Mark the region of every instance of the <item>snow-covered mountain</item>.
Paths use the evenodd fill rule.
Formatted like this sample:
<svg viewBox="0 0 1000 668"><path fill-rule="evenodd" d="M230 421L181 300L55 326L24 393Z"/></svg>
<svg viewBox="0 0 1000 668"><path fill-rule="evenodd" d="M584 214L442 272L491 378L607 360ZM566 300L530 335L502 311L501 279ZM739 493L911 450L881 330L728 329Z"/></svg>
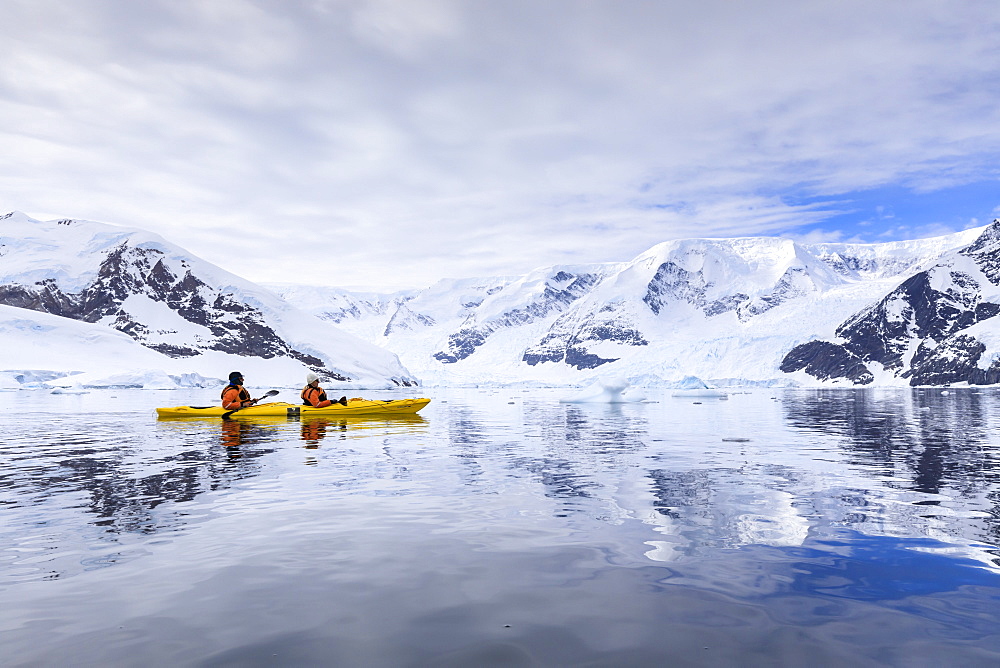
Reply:
<svg viewBox="0 0 1000 668"><path fill-rule="evenodd" d="M423 291L378 295L296 286L270 286L291 302L354 333L398 353L403 363L426 382L443 384L516 383L586 383L612 374L638 384L670 384L689 374L722 383L868 383L862 372L849 374L816 372L828 358L836 365L836 342L820 348L816 342L839 335L838 324L853 321L908 281L955 257L1000 257L1000 251L984 241L1000 223L988 227L932 239L876 244L801 244L782 238L693 239L661 243L629 262L547 267L520 277L443 280ZM904 384L926 376L907 374L910 362L921 363L932 358L927 344L921 354L878 376L879 383ZM801 350L804 343L817 353L800 368L789 362L789 352ZM986 305L973 318L983 324L975 340L990 348ZM957 374L947 382L989 380ZM914 330L915 348L930 334ZM951 325L955 332L971 323L968 318ZM871 336L871 328L857 330L861 340ZM941 320L950 322L949 313L942 311Z"/></svg>
<svg viewBox="0 0 1000 668"><path fill-rule="evenodd" d="M1000 223L939 238L881 244L801 244L782 238L692 239L661 243L628 262L551 266L520 276L440 281L428 289L382 294L292 285L258 286L199 259L159 237L140 230L76 220L41 222L17 212L0 217L0 339L0 385L40 377L39 369L86 372L80 378L140 375L155 387L198 382L199 378L223 378L234 368L263 384L295 385L308 368L332 382L389 387L415 385L417 377L430 384L584 384L614 376L641 385L672 384L689 375L724 384L935 384L1000 383Z"/></svg>
<svg viewBox="0 0 1000 668"><path fill-rule="evenodd" d="M0 369L58 369L111 374L138 368L176 374L195 373L222 379L233 369L243 370L249 381L297 384L309 369L329 381L379 387L412 386L418 382L390 351L366 342L294 306L269 291L198 258L154 234L140 230L80 220L39 221L17 212L0 216L0 328L7 346L0 356ZM123 335L102 336L112 329Z"/></svg>
<svg viewBox="0 0 1000 668"><path fill-rule="evenodd" d="M859 385L904 378L912 385L944 385L956 383L993 384L1000 382L1000 282L1000 219L983 229L973 242L943 255L931 266L910 276L882 298L843 321L835 330L833 340L814 340L795 347L784 358L781 369L788 372L802 371L820 380L845 379Z"/></svg>

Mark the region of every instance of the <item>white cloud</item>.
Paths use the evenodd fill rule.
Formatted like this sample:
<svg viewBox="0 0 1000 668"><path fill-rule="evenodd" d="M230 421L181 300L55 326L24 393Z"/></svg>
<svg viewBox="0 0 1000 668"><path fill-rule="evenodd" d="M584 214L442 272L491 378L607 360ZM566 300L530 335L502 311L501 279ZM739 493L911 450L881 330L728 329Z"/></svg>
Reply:
<svg viewBox="0 0 1000 668"><path fill-rule="evenodd" d="M891 184L922 190L974 180L993 169L1000 151L997 42L1000 19L992 2L699 2L509 2L316 0L310 4L260 0L65 3L52 0L8 0L0 8L6 35L0 54L0 209L20 209L39 217L80 217L151 228L212 261L257 280L298 281L304 265L315 269L310 282L424 285L441 276L519 272L553 262L626 259L659 241L676 237L747 235L789 230L825 219L824 207L794 207L762 194L792 189L831 198L830 212L845 192Z"/></svg>
<svg viewBox="0 0 1000 668"><path fill-rule="evenodd" d="M460 32L460 23L457 13L457 3L440 0L409 0L402 2L395 0L371 0L367 2L345 3L352 8L351 30L361 41L405 58L412 58L438 40L457 37Z"/></svg>

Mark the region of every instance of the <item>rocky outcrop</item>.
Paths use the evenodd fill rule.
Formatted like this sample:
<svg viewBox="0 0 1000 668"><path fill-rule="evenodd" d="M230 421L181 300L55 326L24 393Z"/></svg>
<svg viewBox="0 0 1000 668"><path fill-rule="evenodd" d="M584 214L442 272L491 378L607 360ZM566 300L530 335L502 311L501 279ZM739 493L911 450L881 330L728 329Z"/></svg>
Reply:
<svg viewBox="0 0 1000 668"><path fill-rule="evenodd" d="M836 330L837 342L813 341L794 347L782 361L781 370L785 372L803 371L820 380L845 379L857 384L871 383L873 378L869 369L875 364L914 385L938 385L955 383L990 384L997 382L999 370L996 363L984 369L978 365L987 346L965 331L973 326L995 318L1000 312L1000 305L984 298L984 284L1000 285L1000 223L999 219L988 227L976 241L941 261L938 265L910 276L884 298L845 321Z"/></svg>
<svg viewBox="0 0 1000 668"><path fill-rule="evenodd" d="M663 307L673 301L679 301L688 303L700 308L704 308L706 301L705 295L707 290L712 285L705 278L701 271L688 271L672 260L659 265L654 275L647 285L646 293L643 297L643 301L654 314L659 314Z"/></svg>
<svg viewBox="0 0 1000 668"><path fill-rule="evenodd" d="M631 346L644 346L649 344L644 336L614 304L605 304L595 313L589 313L581 320L579 313L569 313L557 319L550 328L548 333L536 344L526 349L521 360L532 366L544 362L562 362L579 370L594 368L617 360L619 358L606 358L589 351L589 344L608 341Z"/></svg>
<svg viewBox="0 0 1000 668"><path fill-rule="evenodd" d="M914 379L913 384L920 385L947 385L964 382L975 385L994 384L1000 382L1000 362L995 362L987 369L979 368L979 362L987 347L971 335L958 334L936 344L926 341L921 343L914 354L910 367L903 375Z"/></svg>
<svg viewBox="0 0 1000 668"><path fill-rule="evenodd" d="M68 220L44 222L16 213L0 217L0 252L5 260L0 266L0 304L105 326L124 333L145 347L170 358L194 358L209 353L265 359L285 358L296 361L326 380L389 383L405 386L416 384L392 353L352 336L292 306L269 291L207 263L155 235L146 232L85 221ZM350 355L334 356L330 351L346 352Z"/></svg>
<svg viewBox="0 0 1000 668"><path fill-rule="evenodd" d="M470 356L496 331L528 324L547 317L554 312L559 312L588 292L599 279L598 275L589 273L573 274L566 271L559 271L547 281L541 294L523 306L507 310L480 323L475 321L475 315L470 315L467 321L468 325L449 335L447 349L433 354L434 359L448 364L457 362ZM477 303L462 304L465 308L473 309L481 305Z"/></svg>
<svg viewBox="0 0 1000 668"><path fill-rule="evenodd" d="M789 267L768 291L759 293L752 297L744 292L736 292L711 299L707 296L717 284L706 279L704 272L685 270L672 260L661 264L647 286L643 301L657 316L669 303L682 302L696 307L709 317L735 310L740 320L744 321L761 314L791 299L802 296L815 288L808 273L803 267Z"/></svg>
<svg viewBox="0 0 1000 668"><path fill-rule="evenodd" d="M860 385L869 384L875 379L861 359L843 346L825 341L812 341L796 347L786 355L780 366L781 372L790 373L802 370L819 380L830 380L844 378Z"/></svg>
<svg viewBox="0 0 1000 668"><path fill-rule="evenodd" d="M433 318L413 311L402 302L397 308L388 322L382 336L388 336L393 333L404 330L414 330L427 327L431 327L436 324Z"/></svg>
<svg viewBox="0 0 1000 668"><path fill-rule="evenodd" d="M326 369L322 359L293 349L273 331L260 310L245 303L223 290L214 289L188 271L178 277L163 262L163 252L156 249L135 247L123 242L109 251L98 269L96 278L79 293L64 293L51 278L32 285L0 285L0 303L48 313L87 322L104 322L150 348L171 357L190 357L210 349L243 356L267 358L289 356L318 371ZM160 342L150 328L123 308L125 301L132 296L143 296L154 302L162 303L185 321L207 328L213 335L196 344L182 345ZM329 377L342 380L346 378L335 374Z"/></svg>

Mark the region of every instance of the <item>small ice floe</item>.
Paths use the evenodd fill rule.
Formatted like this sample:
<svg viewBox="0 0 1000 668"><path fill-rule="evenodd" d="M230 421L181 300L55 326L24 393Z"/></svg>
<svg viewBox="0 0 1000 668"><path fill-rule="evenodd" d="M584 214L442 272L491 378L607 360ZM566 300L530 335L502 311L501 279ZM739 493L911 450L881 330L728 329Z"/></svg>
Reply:
<svg viewBox="0 0 1000 668"><path fill-rule="evenodd" d="M947 390L945 390L941 392L941 395L945 395L946 396L950 394L951 393Z"/></svg>
<svg viewBox="0 0 1000 668"><path fill-rule="evenodd" d="M49 381L74 375L80 372L62 372L42 370L5 370L0 372L0 391L35 390L47 390L51 389Z"/></svg>
<svg viewBox="0 0 1000 668"><path fill-rule="evenodd" d="M609 378L600 381L582 390L575 396L561 399L561 403L640 403L644 401L645 397L639 389L630 387L627 381L621 378Z"/></svg>
<svg viewBox="0 0 1000 668"><path fill-rule="evenodd" d="M66 387L58 387L51 390L49 394L77 395L86 394L90 391L81 389Z"/></svg>
<svg viewBox="0 0 1000 668"><path fill-rule="evenodd" d="M671 394L672 397L705 397L728 398L728 393L717 388L712 388L699 378L692 376L687 376L678 384Z"/></svg>

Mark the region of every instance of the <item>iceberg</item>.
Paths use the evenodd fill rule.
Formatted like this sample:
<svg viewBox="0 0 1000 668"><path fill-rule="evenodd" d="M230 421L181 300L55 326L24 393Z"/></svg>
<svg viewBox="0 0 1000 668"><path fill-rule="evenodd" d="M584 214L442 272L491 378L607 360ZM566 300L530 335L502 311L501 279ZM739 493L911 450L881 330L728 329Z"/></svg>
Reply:
<svg viewBox="0 0 1000 668"><path fill-rule="evenodd" d="M645 397L638 388L630 387L627 381L621 378L610 378L598 382L581 390L577 395L561 399L561 403L640 403L644 401Z"/></svg>
<svg viewBox="0 0 1000 668"><path fill-rule="evenodd" d="M678 383L677 388L671 394L672 397L705 397L728 398L728 393L720 389L711 387L699 378L692 376L687 376Z"/></svg>

